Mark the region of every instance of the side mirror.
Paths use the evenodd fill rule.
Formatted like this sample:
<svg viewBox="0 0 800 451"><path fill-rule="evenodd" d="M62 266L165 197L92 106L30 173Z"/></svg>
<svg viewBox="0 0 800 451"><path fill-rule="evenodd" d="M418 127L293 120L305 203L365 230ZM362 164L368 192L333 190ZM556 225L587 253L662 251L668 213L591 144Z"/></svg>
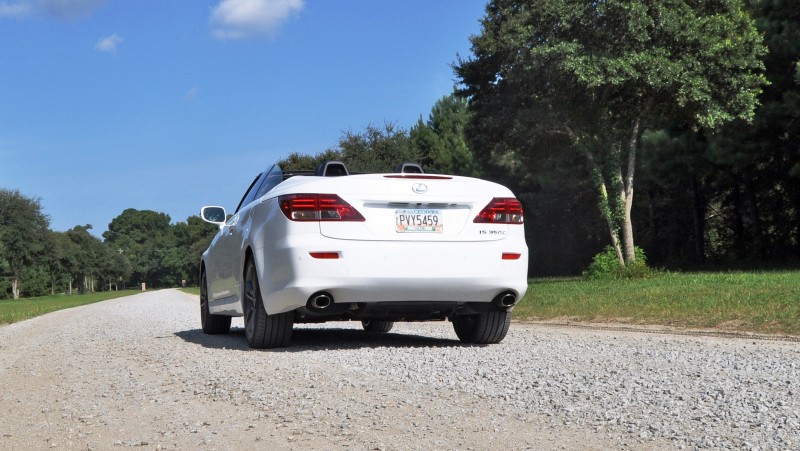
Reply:
<svg viewBox="0 0 800 451"><path fill-rule="evenodd" d="M216 225L221 229L225 224L227 216L224 208L217 206L206 206L201 208L201 218L205 221Z"/></svg>

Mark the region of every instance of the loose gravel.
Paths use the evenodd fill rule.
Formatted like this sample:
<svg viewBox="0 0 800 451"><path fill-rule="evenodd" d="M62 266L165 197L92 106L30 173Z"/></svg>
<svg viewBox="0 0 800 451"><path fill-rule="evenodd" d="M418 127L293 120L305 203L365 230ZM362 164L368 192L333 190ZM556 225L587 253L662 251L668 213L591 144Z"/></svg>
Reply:
<svg viewBox="0 0 800 451"><path fill-rule="evenodd" d="M67 310L0 328L0 449L313 449L759 449L800 449L800 346L796 343L557 328L514 323L503 344L484 346L460 345L449 323L399 323L389 334L366 334L357 322L295 326L293 346L280 350L248 350L238 319L231 335L205 336L199 329L198 299L175 290L162 290Z"/></svg>

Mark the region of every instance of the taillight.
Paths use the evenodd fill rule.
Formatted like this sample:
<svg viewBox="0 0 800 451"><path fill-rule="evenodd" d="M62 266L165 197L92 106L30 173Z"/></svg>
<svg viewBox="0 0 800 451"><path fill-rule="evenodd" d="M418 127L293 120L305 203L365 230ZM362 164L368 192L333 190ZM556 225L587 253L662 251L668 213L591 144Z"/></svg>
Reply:
<svg viewBox="0 0 800 451"><path fill-rule="evenodd" d="M339 259L339 253L337 252L309 252L310 256L316 259Z"/></svg>
<svg viewBox="0 0 800 451"><path fill-rule="evenodd" d="M511 224L522 224L524 221L522 206L520 202L515 198L494 198L477 216L473 222L478 223Z"/></svg>
<svg viewBox="0 0 800 451"><path fill-rule="evenodd" d="M278 201L281 210L287 218L293 221L353 221L362 222L366 220L355 208L335 194L292 194L279 197Z"/></svg>

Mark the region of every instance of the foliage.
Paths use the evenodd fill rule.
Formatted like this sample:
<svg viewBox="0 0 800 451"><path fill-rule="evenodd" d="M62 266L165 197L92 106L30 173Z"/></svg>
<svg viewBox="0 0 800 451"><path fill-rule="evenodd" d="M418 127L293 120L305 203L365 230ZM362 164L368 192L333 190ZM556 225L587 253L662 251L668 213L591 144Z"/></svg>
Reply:
<svg viewBox="0 0 800 451"><path fill-rule="evenodd" d="M800 125L800 87L795 80L796 68L794 63L800 58L800 4L778 0L750 1L749 9L770 51L764 57L768 85L759 98L760 104L751 123L739 120L716 129L693 129L674 123L645 137L643 141L643 189L637 203L642 205L637 229L643 238L640 242L652 260L671 267L698 267L705 264L731 266L790 265L800 259Z"/></svg>
<svg viewBox="0 0 800 451"><path fill-rule="evenodd" d="M152 287L175 286L185 274L181 274L181 261L175 250L176 244L174 234L170 224L170 215L149 210L126 209L118 216L112 220L103 236L108 244L126 257L131 265L131 278L134 285L143 282Z"/></svg>
<svg viewBox="0 0 800 451"><path fill-rule="evenodd" d="M39 199L28 197L15 190L0 189L0 251L0 263L7 267L11 277L11 295L13 299L19 298L22 289L20 284L26 271L34 271L44 256L49 220L42 211Z"/></svg>
<svg viewBox="0 0 800 451"><path fill-rule="evenodd" d="M419 162L428 172L469 176L480 176L480 170L467 143L464 131L469 118L468 105L467 100L453 94L440 98L434 105L426 123L420 118L418 122L409 132L410 138L414 145L421 153L421 158Z"/></svg>
<svg viewBox="0 0 800 451"><path fill-rule="evenodd" d="M347 130L339 140L336 148L327 150L313 156L293 153L286 158L277 162L284 170L313 170L321 163L328 160L339 160L346 164L350 172L391 172L400 163L407 161L418 161L420 157L419 151L413 147L407 131L399 128L394 124L387 122L382 129L374 125L368 125L363 132L357 133Z"/></svg>
<svg viewBox="0 0 800 451"><path fill-rule="evenodd" d="M176 247L182 260L179 264L182 269L181 280L186 280L188 284L195 285L199 285L200 262L202 254L209 246L218 229L215 225L205 222L198 216L190 216L185 223L183 222L176 223L173 227L176 240Z"/></svg>
<svg viewBox="0 0 800 451"><path fill-rule="evenodd" d="M765 333L782 333L800 335L800 305L797 301L800 297L800 272L686 273L671 273L661 272L652 278L619 280L601 279L537 279L532 282L525 297L514 309L514 318L550 319L659 325L684 328L713 327L730 330Z"/></svg>
<svg viewBox="0 0 800 451"><path fill-rule="evenodd" d="M33 297L48 294L81 292L89 293L101 290L111 291L145 282L151 287L177 286L183 281L189 284L198 284L199 259L217 231L216 227L193 215L184 223L170 224L168 215L152 211L126 210L111 222L103 242L91 234L92 225L77 226L65 232L55 232L47 229L47 218L42 214L38 199L28 198L17 191L1 190L0 195L0 250L0 297Z"/></svg>
<svg viewBox="0 0 800 451"><path fill-rule="evenodd" d="M635 261L631 214L635 165L640 136L645 128L666 118L694 126L713 127L733 118L751 119L757 96L764 82L760 57L764 52L760 36L739 1L700 2L676 0L661 2L637 1L584 2L577 0L496 0L489 3L480 34L472 38L473 58L460 60L454 67L465 88L460 92L469 98L472 115L468 133L473 148L484 162L501 167L505 173L510 165L527 165L555 151L563 154L570 147L586 158L611 239L621 263L626 264Z"/></svg>
<svg viewBox="0 0 800 451"><path fill-rule="evenodd" d="M334 150L330 149L313 156L302 154L295 152L285 158L278 161L278 163L283 170L314 170L321 162L332 160L338 161L343 159L343 156L340 150Z"/></svg>
<svg viewBox="0 0 800 451"><path fill-rule="evenodd" d="M407 132L393 124L387 122L382 129L370 124L362 133L347 131L338 143L338 149L350 171L355 172L392 172L397 164L407 161L418 161L420 154L412 145Z"/></svg>
<svg viewBox="0 0 800 451"><path fill-rule="evenodd" d="M617 257L616 252L611 246L607 246L603 251L595 256L584 274L585 277L593 279L625 279L650 277L655 273L647 266L645 252L639 247L635 248L636 259L634 264L621 266Z"/></svg>

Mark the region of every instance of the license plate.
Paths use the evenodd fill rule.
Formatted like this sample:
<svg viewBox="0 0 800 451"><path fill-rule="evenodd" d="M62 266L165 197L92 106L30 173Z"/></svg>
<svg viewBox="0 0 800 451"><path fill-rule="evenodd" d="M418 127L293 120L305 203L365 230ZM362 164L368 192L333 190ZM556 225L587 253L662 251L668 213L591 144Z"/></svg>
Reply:
<svg viewBox="0 0 800 451"><path fill-rule="evenodd" d="M443 223L441 210L431 209L400 209L395 211L396 223L396 232L401 233L441 233L443 230Z"/></svg>

